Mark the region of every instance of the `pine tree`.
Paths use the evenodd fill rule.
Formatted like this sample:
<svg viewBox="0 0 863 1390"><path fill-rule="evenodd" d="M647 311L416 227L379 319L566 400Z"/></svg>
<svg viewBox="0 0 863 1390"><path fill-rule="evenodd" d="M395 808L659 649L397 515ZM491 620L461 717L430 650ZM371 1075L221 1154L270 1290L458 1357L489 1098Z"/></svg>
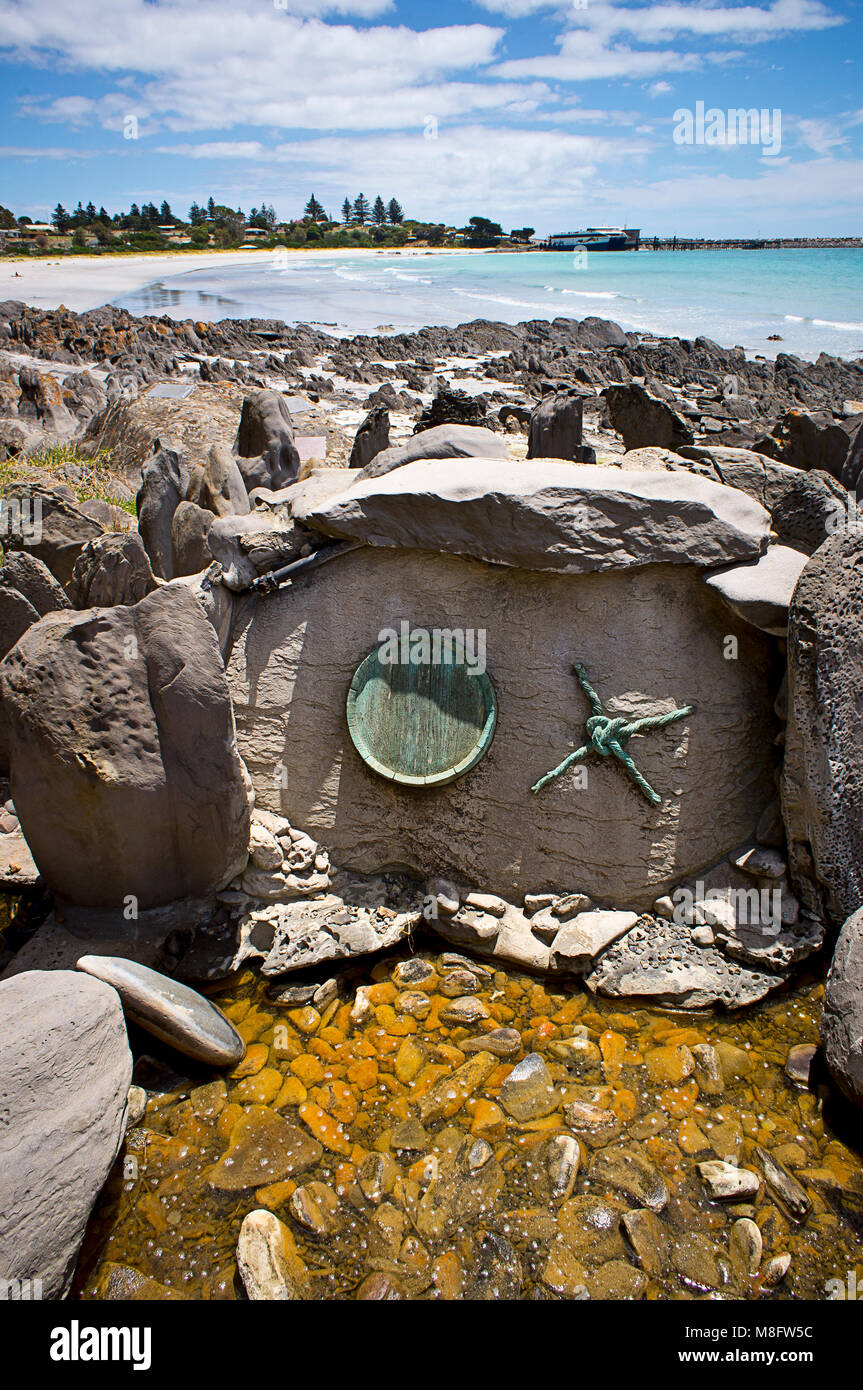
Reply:
<svg viewBox="0 0 863 1390"><path fill-rule="evenodd" d="M387 213L390 223L397 225L402 223L404 219L404 215L402 207L396 199L392 198L387 207Z"/></svg>
<svg viewBox="0 0 863 1390"><path fill-rule="evenodd" d="M325 217L324 210L321 204L319 203L314 194L312 194L307 203L304 210L304 217L309 219L313 222L317 222Z"/></svg>
<svg viewBox="0 0 863 1390"><path fill-rule="evenodd" d="M385 224L387 219L387 212L386 207L380 195L378 195L375 200L373 207L373 219L376 224L380 226Z"/></svg>
<svg viewBox="0 0 863 1390"><path fill-rule="evenodd" d="M63 205L58 203L52 215L52 221L59 234L63 234L67 231L70 225L70 215Z"/></svg>
<svg viewBox="0 0 863 1390"><path fill-rule="evenodd" d="M216 206L212 194L207 202L207 216L212 220L215 216Z"/></svg>
<svg viewBox="0 0 863 1390"><path fill-rule="evenodd" d="M163 224L166 224L174 221L174 219L170 205L165 199L160 206L160 219Z"/></svg>
<svg viewBox="0 0 863 1390"><path fill-rule="evenodd" d="M350 200L346 197L342 206L341 214L344 222L346 225L350 223L353 213L353 209Z"/></svg>
<svg viewBox="0 0 863 1390"><path fill-rule="evenodd" d="M369 202L361 192L355 200L353 207L353 212L354 220L362 226L369 220L370 212Z"/></svg>
<svg viewBox="0 0 863 1390"><path fill-rule="evenodd" d="M94 203L90 200L87 205L85 210L88 223L92 222L96 219L97 213Z"/></svg>

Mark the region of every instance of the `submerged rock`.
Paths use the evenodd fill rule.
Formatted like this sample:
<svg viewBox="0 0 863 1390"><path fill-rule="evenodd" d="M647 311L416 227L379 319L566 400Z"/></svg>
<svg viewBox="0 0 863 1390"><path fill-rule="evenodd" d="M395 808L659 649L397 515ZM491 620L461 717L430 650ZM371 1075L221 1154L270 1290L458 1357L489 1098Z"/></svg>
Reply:
<svg viewBox="0 0 863 1390"><path fill-rule="evenodd" d="M553 1081L543 1058L532 1052L513 1067L503 1082L500 1091L500 1102L504 1109L518 1121L523 1122L541 1118L556 1108L557 1100Z"/></svg>
<svg viewBox="0 0 863 1390"><path fill-rule="evenodd" d="M258 1209L247 1214L242 1223L237 1246L237 1265L248 1299L255 1301L297 1301L307 1297L307 1284L305 1267L298 1253L291 1233L277 1217L269 1211Z"/></svg>
<svg viewBox="0 0 863 1390"><path fill-rule="evenodd" d="M154 970L130 960L117 957L86 955L77 960L77 969L112 986L120 996L125 1013L136 1023L183 1054L207 1065L227 1067L236 1065L244 1055L245 1045L239 1033L218 1009L200 993Z"/></svg>

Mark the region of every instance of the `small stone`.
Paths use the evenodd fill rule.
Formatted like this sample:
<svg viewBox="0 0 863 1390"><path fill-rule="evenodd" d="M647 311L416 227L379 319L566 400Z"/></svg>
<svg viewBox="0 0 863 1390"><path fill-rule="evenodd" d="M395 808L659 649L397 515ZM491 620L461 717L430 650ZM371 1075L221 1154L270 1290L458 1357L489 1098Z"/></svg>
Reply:
<svg viewBox="0 0 863 1390"><path fill-rule="evenodd" d="M671 896L663 895L654 902L653 910L656 915L669 922L674 921L675 915L675 906Z"/></svg>
<svg viewBox="0 0 863 1390"><path fill-rule="evenodd" d="M694 1072L695 1066L693 1054L685 1044L673 1046L664 1046L650 1050L645 1055L644 1062L653 1081L660 1084L678 1085Z"/></svg>
<svg viewBox="0 0 863 1390"><path fill-rule="evenodd" d="M336 998L338 994L338 981L333 977L322 982L315 990L311 1001L316 1009L323 1011L332 1000Z"/></svg>
<svg viewBox="0 0 863 1390"><path fill-rule="evenodd" d="M811 1201L804 1189L796 1179L791 1176L777 1159L760 1146L756 1145L755 1151L763 1168L767 1185L770 1190L784 1205L796 1221L804 1221L811 1210Z"/></svg>
<svg viewBox="0 0 863 1390"><path fill-rule="evenodd" d="M763 1270L762 1283L768 1287L776 1287L783 1282L787 1275L792 1262L792 1256L787 1253L781 1253L768 1261Z"/></svg>
<svg viewBox="0 0 863 1390"><path fill-rule="evenodd" d="M395 1301L405 1299L405 1294L397 1282L388 1275L379 1271L371 1274L362 1282L357 1290L356 1297L357 1301Z"/></svg>
<svg viewBox="0 0 863 1390"><path fill-rule="evenodd" d="M404 1121L392 1131L391 1140L392 1148L397 1151L412 1152L422 1152L430 1142L428 1133L416 1118L412 1117Z"/></svg>
<svg viewBox="0 0 863 1390"><path fill-rule="evenodd" d="M520 1032L511 1028L498 1028L474 1038L462 1040L458 1043L462 1051L469 1054L484 1050L502 1058L508 1058L515 1055L520 1049L522 1044Z"/></svg>
<svg viewBox="0 0 863 1390"><path fill-rule="evenodd" d="M574 1136L567 1134L559 1134L552 1137L547 1146L546 1159L552 1203L556 1205L570 1197L574 1188L579 1169L581 1157L580 1146Z"/></svg>
<svg viewBox="0 0 863 1390"><path fill-rule="evenodd" d="M590 1170L591 1178L624 1194L633 1201L656 1213L662 1211L667 1204L669 1197L667 1185L653 1164L637 1148L621 1147L603 1149L595 1155Z"/></svg>
<svg viewBox="0 0 863 1390"><path fill-rule="evenodd" d="M440 992L446 997L454 999L478 992L481 987L480 982L474 973L462 968L447 972L439 986Z"/></svg>
<svg viewBox="0 0 863 1390"><path fill-rule="evenodd" d="M744 872L758 878L781 879L787 874L787 865L781 854L775 849L760 844L748 849L730 860L735 866Z"/></svg>
<svg viewBox="0 0 863 1390"><path fill-rule="evenodd" d="M468 996L454 998L451 1003L440 1010L438 1016L441 1021L452 1026L471 1026L489 1017L489 1012L486 1006L481 1000Z"/></svg>
<svg viewBox="0 0 863 1390"><path fill-rule="evenodd" d="M269 987L267 994L270 1001L281 1006L297 1007L312 1003L317 987L313 984L289 984L277 983Z"/></svg>
<svg viewBox="0 0 863 1390"><path fill-rule="evenodd" d="M670 1249L670 1257L673 1268L685 1285L697 1291L702 1292L719 1289L724 1282L722 1272L717 1262L717 1253L711 1241L705 1235L695 1232L688 1232L677 1237L672 1243Z"/></svg>
<svg viewBox="0 0 863 1390"><path fill-rule="evenodd" d="M586 894L575 892L555 899L551 906L551 913L561 921L566 921L575 916L589 911L592 905L591 900Z"/></svg>
<svg viewBox="0 0 863 1390"><path fill-rule="evenodd" d="M624 1257L625 1247L620 1231L620 1211L618 1206L597 1196L586 1194L570 1199L561 1206L558 1216L558 1225L561 1236L576 1257L593 1263Z"/></svg>
<svg viewBox="0 0 863 1390"><path fill-rule="evenodd" d="M502 1237L492 1232L487 1232L481 1239L474 1257L469 1295L472 1300L485 1301L517 1301L521 1293L523 1274L519 1257L512 1245Z"/></svg>
<svg viewBox="0 0 863 1390"><path fill-rule="evenodd" d="M460 892L456 885L450 881L442 878L429 879L426 885L426 895L435 900L438 912L447 918L453 916L458 912L460 904Z"/></svg>
<svg viewBox="0 0 863 1390"><path fill-rule="evenodd" d="M276 836L253 818L250 833L250 859L256 868L266 871L282 869L283 851L282 846Z"/></svg>
<svg viewBox="0 0 863 1390"><path fill-rule="evenodd" d="M394 969L392 978L397 985L417 986L435 976L435 970L428 962L418 957L414 957L408 960L400 961Z"/></svg>
<svg viewBox="0 0 863 1390"><path fill-rule="evenodd" d="M817 1054L818 1049L816 1044L797 1044L790 1049L785 1064L785 1072L791 1081L798 1085L808 1088L810 1081L810 1075L812 1064Z"/></svg>
<svg viewBox="0 0 863 1390"><path fill-rule="evenodd" d="M576 1100L564 1106L564 1116L570 1128L585 1135L586 1142L592 1146L601 1147L619 1137L621 1126L619 1119L612 1111L588 1102Z"/></svg>
<svg viewBox="0 0 863 1390"><path fill-rule="evenodd" d="M695 1044L690 1048L695 1066L694 1075L701 1092L708 1096L713 1096L722 1094L724 1090L724 1081L719 1056L715 1048L709 1044Z"/></svg>
<svg viewBox="0 0 863 1390"><path fill-rule="evenodd" d="M600 1065L602 1058L599 1047L587 1037L576 1036L558 1040L550 1044L550 1050L553 1056L565 1062L578 1075L593 1071Z"/></svg>
<svg viewBox="0 0 863 1390"><path fill-rule="evenodd" d="M732 1164L719 1160L708 1160L697 1165L700 1176L711 1197L719 1201L745 1201L756 1196L760 1186L758 1175L750 1170L739 1168Z"/></svg>
<svg viewBox="0 0 863 1390"><path fill-rule="evenodd" d="M590 1298L597 1300L636 1300L641 1298L647 1286L647 1280L642 1272L624 1261L608 1261L597 1270L588 1274L587 1287Z"/></svg>
<svg viewBox="0 0 863 1390"><path fill-rule="evenodd" d="M295 1175L319 1162L323 1152L320 1144L266 1106L250 1105L240 1115L231 1130L228 1149L209 1172L210 1185L220 1190L237 1191L273 1183Z"/></svg>
<svg viewBox="0 0 863 1390"><path fill-rule="evenodd" d="M536 1053L530 1053L516 1065L505 1079L500 1089L500 1104L517 1121L524 1122L544 1117L555 1108L557 1101L552 1078L542 1057Z"/></svg>
<svg viewBox="0 0 863 1390"><path fill-rule="evenodd" d="M372 1005L367 996L367 987L361 987L357 989L354 1003L350 1012L351 1021L361 1027L372 1014Z"/></svg>
<svg viewBox="0 0 863 1390"><path fill-rule="evenodd" d="M248 1299L255 1301L297 1301L307 1296L306 1271L289 1230L270 1212L259 1209L246 1214L240 1230L237 1248L237 1265Z"/></svg>
<svg viewBox="0 0 863 1390"><path fill-rule="evenodd" d="M477 892L470 892L465 899L466 906L480 912L484 912L497 917L503 917L508 905L505 900L494 895Z"/></svg>
<svg viewBox="0 0 863 1390"><path fill-rule="evenodd" d="M762 1233L756 1222L748 1218L740 1218L734 1222L729 1237L729 1254L734 1268L741 1277L748 1278L757 1274L761 1263L763 1244Z"/></svg>
<svg viewBox="0 0 863 1390"><path fill-rule="evenodd" d="M396 1001L396 1010L422 1022L429 1014L431 1010L431 1001L428 996L417 991L405 991L398 995Z"/></svg>
<svg viewBox="0 0 863 1390"><path fill-rule="evenodd" d="M289 1201L289 1210L293 1218L308 1231L315 1236L321 1237L334 1234L339 1228L338 1213L339 1202L335 1193L323 1183L316 1182L296 1188Z"/></svg>
<svg viewBox="0 0 863 1390"><path fill-rule="evenodd" d="M567 1299L585 1299L589 1297L586 1286L586 1273L581 1263L565 1241L559 1236L551 1244L547 1261L541 1276L544 1284L554 1292Z"/></svg>
<svg viewBox="0 0 863 1390"><path fill-rule="evenodd" d="M419 1103L421 1121L425 1125L434 1124L443 1119L448 1119L457 1113L468 1099L485 1081L498 1064L496 1059L489 1051L481 1051L456 1068L454 1072L435 1083Z"/></svg>
<svg viewBox="0 0 863 1390"><path fill-rule="evenodd" d="M147 1093L143 1088L137 1085L131 1085L127 1094L127 1127L131 1128L140 1123L145 1113L147 1102Z"/></svg>
<svg viewBox="0 0 863 1390"><path fill-rule="evenodd" d="M538 894L526 894L524 898L524 910L526 915L531 916L544 909L551 907L556 900L556 895L551 893L540 893Z"/></svg>
<svg viewBox="0 0 863 1390"><path fill-rule="evenodd" d="M651 1277L662 1278L667 1271L668 1259L669 1236L659 1217L648 1209L641 1208L626 1212L621 1216L621 1223L640 1267Z"/></svg>
<svg viewBox="0 0 863 1390"><path fill-rule="evenodd" d="M556 969L582 973L588 972L592 967L596 958L616 940L634 927L638 919L637 913L624 911L590 911L581 913L565 924L555 936L551 946L552 962Z"/></svg>
<svg viewBox="0 0 863 1390"><path fill-rule="evenodd" d="M714 945L715 941L715 937L712 927L705 925L703 926L698 926L692 929L690 935L694 944L703 947L708 947Z"/></svg>

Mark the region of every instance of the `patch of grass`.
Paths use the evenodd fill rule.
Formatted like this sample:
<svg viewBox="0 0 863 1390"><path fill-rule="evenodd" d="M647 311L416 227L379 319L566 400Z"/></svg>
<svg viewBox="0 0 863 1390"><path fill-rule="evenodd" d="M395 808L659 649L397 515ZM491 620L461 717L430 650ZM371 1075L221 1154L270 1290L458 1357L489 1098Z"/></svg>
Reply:
<svg viewBox="0 0 863 1390"><path fill-rule="evenodd" d="M109 449L98 449L92 455L82 453L75 442L41 447L26 455L20 455L0 463L0 497L14 483L23 480L32 469L41 469L58 481L69 484L79 503L97 499L121 508L134 519L137 515L134 498L122 499L115 494L115 481L110 471L111 453Z"/></svg>

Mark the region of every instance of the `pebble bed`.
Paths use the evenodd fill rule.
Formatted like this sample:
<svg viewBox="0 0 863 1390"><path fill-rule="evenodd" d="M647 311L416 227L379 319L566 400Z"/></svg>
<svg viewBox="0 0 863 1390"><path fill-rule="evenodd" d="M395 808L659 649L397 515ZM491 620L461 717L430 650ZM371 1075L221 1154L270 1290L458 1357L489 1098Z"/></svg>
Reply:
<svg viewBox="0 0 863 1390"><path fill-rule="evenodd" d="M243 1298L235 1253L243 1217L262 1207L280 1219L298 1296L317 1299L746 1299L826 1298L828 1279L863 1278L863 1128L803 1050L816 1043L823 985L814 979L741 1015L684 1015L609 1001L510 969L502 970L419 944L324 983L267 983L248 970L208 991L249 1045L244 1060L230 1076L172 1074L180 1060L135 1034L136 1081L148 1092L89 1226L74 1290L80 1298ZM717 1159L749 1172L737 1198L711 1195Z"/></svg>

